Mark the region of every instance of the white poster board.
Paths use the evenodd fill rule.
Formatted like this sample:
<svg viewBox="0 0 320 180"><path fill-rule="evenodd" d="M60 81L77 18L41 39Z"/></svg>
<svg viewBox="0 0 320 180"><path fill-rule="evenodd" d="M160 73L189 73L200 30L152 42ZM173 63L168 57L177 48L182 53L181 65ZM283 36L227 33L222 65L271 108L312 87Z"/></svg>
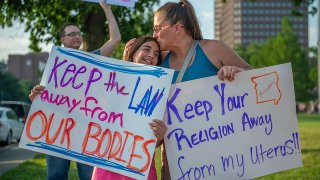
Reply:
<svg viewBox="0 0 320 180"><path fill-rule="evenodd" d="M276 66L242 72L237 74L234 82L222 81L215 76L176 84L172 86L168 100L165 118L168 128L165 138L165 143L171 176L171 179L249 179L285 170L302 166L301 151L298 132L292 71L290 63Z"/></svg>
<svg viewBox="0 0 320 180"><path fill-rule="evenodd" d="M53 46L43 75L41 84L45 86L45 91L34 99L25 126L19 147L103 168L138 179L146 179L150 168L156 143L156 139L148 124L154 119L162 119L165 109L165 105L170 89L173 71L158 67L132 63L100 56L82 51Z"/></svg>
<svg viewBox="0 0 320 180"><path fill-rule="evenodd" d="M134 7L135 5L135 0L106 0L106 3L112 5L122 6L129 7ZM100 0L82 0L84 1L91 2L100 3Z"/></svg>

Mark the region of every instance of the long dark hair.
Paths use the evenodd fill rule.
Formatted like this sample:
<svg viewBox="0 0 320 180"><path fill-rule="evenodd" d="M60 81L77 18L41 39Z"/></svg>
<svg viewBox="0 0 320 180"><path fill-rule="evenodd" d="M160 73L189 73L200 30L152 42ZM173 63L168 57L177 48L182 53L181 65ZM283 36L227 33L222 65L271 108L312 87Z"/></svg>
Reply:
<svg viewBox="0 0 320 180"><path fill-rule="evenodd" d="M197 17L196 17L194 8L188 0L181 0L177 3L172 2L168 2L162 6L157 10L155 14L162 14L166 17L164 18L169 21L171 25L173 25L179 22L183 25L187 33L195 40L199 40L203 39L202 33L199 25Z"/></svg>
<svg viewBox="0 0 320 180"><path fill-rule="evenodd" d="M133 56L138 49L145 43L151 41L152 41L156 42L158 46L160 47L160 46L158 42L157 43L156 39L150 36L142 36L144 37L140 37L136 39L135 39L129 51L124 54L123 59L123 60L131 62L133 62ZM161 59L161 54L159 51L159 55L158 60L156 66L157 64L157 66L161 64L162 58ZM159 47L159 49L160 52L160 48Z"/></svg>

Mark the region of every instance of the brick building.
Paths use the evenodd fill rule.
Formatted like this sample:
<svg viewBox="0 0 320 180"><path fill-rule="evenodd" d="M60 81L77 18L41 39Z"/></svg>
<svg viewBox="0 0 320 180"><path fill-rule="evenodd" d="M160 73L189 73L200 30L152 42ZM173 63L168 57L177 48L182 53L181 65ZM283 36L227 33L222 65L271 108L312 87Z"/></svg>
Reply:
<svg viewBox="0 0 320 180"><path fill-rule="evenodd" d="M34 83L38 84L40 81L41 77L41 73L44 69L49 55L48 53L27 53L29 54L21 55L15 54L9 55L8 62L7 61L8 70L10 73L20 80L28 80Z"/></svg>

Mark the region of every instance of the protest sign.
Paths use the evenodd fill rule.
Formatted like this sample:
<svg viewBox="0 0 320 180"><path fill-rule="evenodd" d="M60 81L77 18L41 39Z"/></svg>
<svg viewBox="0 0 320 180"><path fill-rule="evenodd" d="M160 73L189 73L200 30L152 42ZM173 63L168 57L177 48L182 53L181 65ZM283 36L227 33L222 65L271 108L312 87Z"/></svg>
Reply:
<svg viewBox="0 0 320 180"><path fill-rule="evenodd" d="M43 93L34 99L25 126L19 147L103 168L138 179L146 179L149 171L153 156L156 143L156 139L148 124L154 119L162 119L165 109L166 100L169 93L173 74L172 70L117 60L77 50L58 47L53 47L48 60L42 79L41 84L45 86Z"/></svg>
<svg viewBox="0 0 320 180"><path fill-rule="evenodd" d="M165 138L165 146L170 169L171 179L250 179L272 173L302 166L301 151L297 122L291 63L276 66L241 72L237 74L233 82L221 81L216 76L180 83L173 85L168 99L166 112L164 118L168 128Z"/></svg>
<svg viewBox="0 0 320 180"><path fill-rule="evenodd" d="M135 0L106 0L106 3L112 5L122 6L129 7L134 7L135 5ZM101 1L99 0L82 0L85 1L90 2L94 2L98 3Z"/></svg>

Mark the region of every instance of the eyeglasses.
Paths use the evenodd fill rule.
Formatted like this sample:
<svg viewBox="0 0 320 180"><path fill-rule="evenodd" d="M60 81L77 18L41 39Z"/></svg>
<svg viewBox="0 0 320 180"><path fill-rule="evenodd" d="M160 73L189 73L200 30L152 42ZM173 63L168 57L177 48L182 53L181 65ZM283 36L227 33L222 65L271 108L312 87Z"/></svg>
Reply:
<svg viewBox="0 0 320 180"><path fill-rule="evenodd" d="M169 24L169 25L162 27L159 26L155 27L157 26L153 27L153 32L156 34L165 29L173 25Z"/></svg>
<svg viewBox="0 0 320 180"><path fill-rule="evenodd" d="M77 35L81 37L84 35L79 31L77 32L72 32L64 35L63 38L65 36L76 37Z"/></svg>

